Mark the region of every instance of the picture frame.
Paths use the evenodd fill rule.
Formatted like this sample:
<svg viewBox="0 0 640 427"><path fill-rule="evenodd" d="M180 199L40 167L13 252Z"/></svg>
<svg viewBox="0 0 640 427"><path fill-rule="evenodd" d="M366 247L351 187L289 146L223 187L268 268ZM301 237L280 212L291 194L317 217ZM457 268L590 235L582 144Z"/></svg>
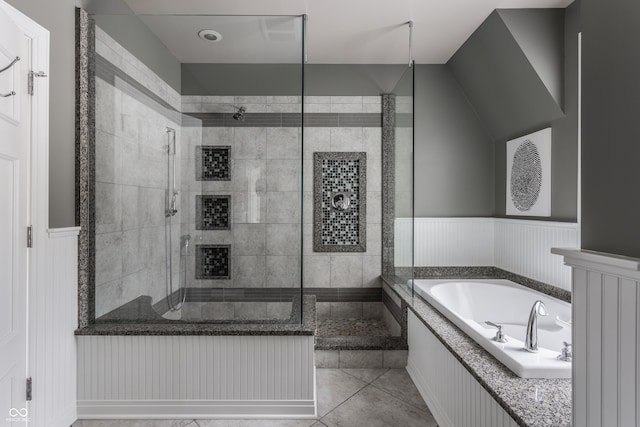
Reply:
<svg viewBox="0 0 640 427"><path fill-rule="evenodd" d="M506 145L507 168L506 172L506 215L517 216L529 216L546 217L551 216L551 150L552 128L546 128L536 132L508 141Z"/></svg>

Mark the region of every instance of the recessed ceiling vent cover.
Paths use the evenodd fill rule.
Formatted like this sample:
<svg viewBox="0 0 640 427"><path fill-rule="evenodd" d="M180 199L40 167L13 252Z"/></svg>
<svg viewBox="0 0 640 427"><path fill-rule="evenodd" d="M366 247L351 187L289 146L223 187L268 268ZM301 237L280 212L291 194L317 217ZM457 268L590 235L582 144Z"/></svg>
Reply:
<svg viewBox="0 0 640 427"><path fill-rule="evenodd" d="M203 29L198 32L198 35L202 40L210 42L218 42L222 40L222 36L220 33L213 30L207 29Z"/></svg>
<svg viewBox="0 0 640 427"><path fill-rule="evenodd" d="M260 29L265 40L277 42L295 42L300 41L301 37L302 27L301 28L302 20L300 19L293 19L290 17L269 17L260 19Z"/></svg>

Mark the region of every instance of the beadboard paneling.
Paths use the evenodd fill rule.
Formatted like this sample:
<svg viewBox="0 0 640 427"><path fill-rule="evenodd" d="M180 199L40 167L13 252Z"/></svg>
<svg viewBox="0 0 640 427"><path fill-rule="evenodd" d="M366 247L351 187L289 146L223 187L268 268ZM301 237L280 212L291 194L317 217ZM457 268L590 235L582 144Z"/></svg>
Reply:
<svg viewBox="0 0 640 427"><path fill-rule="evenodd" d="M518 425L489 394L466 370L457 360L417 318L413 313L408 312L408 335L409 353L407 370L438 423L442 427L515 427Z"/></svg>
<svg viewBox="0 0 640 427"><path fill-rule="evenodd" d="M640 425L640 390L637 380L640 370L640 260L603 254L561 249L553 252L565 256L564 262L572 267L573 348L573 425L589 427L630 426Z"/></svg>
<svg viewBox="0 0 640 427"><path fill-rule="evenodd" d="M29 374L33 379L33 399L30 404L29 415L34 426L41 427L57 427L68 426L76 420L76 347L74 331L77 327L77 239L79 227L59 229L50 229L46 234L35 231L34 250L34 261L36 268L30 290L31 323L30 328L30 359Z"/></svg>
<svg viewBox="0 0 640 427"><path fill-rule="evenodd" d="M140 413L140 405L157 406L157 401L169 401L176 407L198 401L209 401L211 407L206 410L207 402L199 402L202 416L238 416L243 414L242 402L255 406L253 402L262 402L265 407L271 405L266 400L285 408L284 402L307 402L312 409L315 398L313 337L277 336L84 336L78 338L78 390L79 414L80 418L136 416L136 413L114 413L112 408L103 413L92 413L109 402L110 406L126 410L128 403L138 402L131 409ZM220 401L235 401L238 413L220 413ZM292 413L281 413L284 417Z"/></svg>
<svg viewBox="0 0 640 427"><path fill-rule="evenodd" d="M415 266L494 266L494 218L415 218Z"/></svg>
<svg viewBox="0 0 640 427"><path fill-rule="evenodd" d="M575 372L574 378L579 379L576 389L575 414L575 425L583 425L587 427L637 425L636 420L638 409L637 400L640 396L635 384L639 367L637 359L640 354L638 350L638 294L637 289L640 283L619 277L588 270L583 274L577 274L574 289L574 295L582 294L573 306L585 302L582 312L583 318L575 320L578 327L585 326L583 331L573 339L577 346L574 354ZM578 389L580 381L585 386L584 390Z"/></svg>
<svg viewBox="0 0 640 427"><path fill-rule="evenodd" d="M567 290L571 290L571 269L564 265L561 258L550 253L552 247L579 247L579 224L543 221L500 219L496 219L494 228L495 232L494 252L495 266L505 270Z"/></svg>
<svg viewBox="0 0 640 427"><path fill-rule="evenodd" d="M498 218L414 218L400 218L395 221L395 246L396 266L411 266L411 240L414 235L415 266L494 266L536 280L569 290L571 285L571 269L564 266L561 259L551 254L551 247L579 247L579 228L577 224L545 221L521 220Z"/></svg>

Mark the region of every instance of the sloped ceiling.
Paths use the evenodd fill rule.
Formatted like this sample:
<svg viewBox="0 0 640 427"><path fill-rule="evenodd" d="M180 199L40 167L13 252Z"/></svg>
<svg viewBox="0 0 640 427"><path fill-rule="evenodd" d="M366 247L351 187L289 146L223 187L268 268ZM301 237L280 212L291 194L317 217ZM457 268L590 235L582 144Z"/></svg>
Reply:
<svg viewBox="0 0 640 427"><path fill-rule="evenodd" d="M497 11L501 18L551 94L559 105L562 105L562 87L564 32L564 11L557 9L542 9L512 10L504 9Z"/></svg>
<svg viewBox="0 0 640 427"><path fill-rule="evenodd" d="M537 130L564 116L561 106L563 59L563 8L545 11L517 10L508 11L506 20L500 11L493 12L454 55L448 63L465 93L494 140L504 140L519 136L528 131ZM543 33L548 32L553 28L551 35Z"/></svg>

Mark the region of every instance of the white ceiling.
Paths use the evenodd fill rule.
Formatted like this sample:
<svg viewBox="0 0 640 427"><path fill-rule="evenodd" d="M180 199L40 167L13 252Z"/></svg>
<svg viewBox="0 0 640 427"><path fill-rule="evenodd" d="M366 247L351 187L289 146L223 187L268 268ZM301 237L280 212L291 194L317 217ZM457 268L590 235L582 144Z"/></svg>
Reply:
<svg viewBox="0 0 640 427"><path fill-rule="evenodd" d="M302 21L301 17L281 16L190 16L145 15L139 17L173 54L182 63L300 63L302 59L301 41L302 37ZM199 39L197 32L203 29L212 29L222 34L222 40L216 43Z"/></svg>
<svg viewBox="0 0 640 427"><path fill-rule="evenodd" d="M495 8L564 8L574 0L180 0L124 0L137 15L300 15L306 13L309 17L307 34L309 63L342 64L397 64L407 62L409 31L406 21L414 20L414 58L417 63L428 64L445 63ZM199 17L195 19L159 17L140 17L181 62L209 62L218 63L249 62L299 62L299 41L281 42L267 42L265 24L271 22L257 19L222 20L218 17ZM223 34L223 41L206 45L197 36L197 30L209 27Z"/></svg>

